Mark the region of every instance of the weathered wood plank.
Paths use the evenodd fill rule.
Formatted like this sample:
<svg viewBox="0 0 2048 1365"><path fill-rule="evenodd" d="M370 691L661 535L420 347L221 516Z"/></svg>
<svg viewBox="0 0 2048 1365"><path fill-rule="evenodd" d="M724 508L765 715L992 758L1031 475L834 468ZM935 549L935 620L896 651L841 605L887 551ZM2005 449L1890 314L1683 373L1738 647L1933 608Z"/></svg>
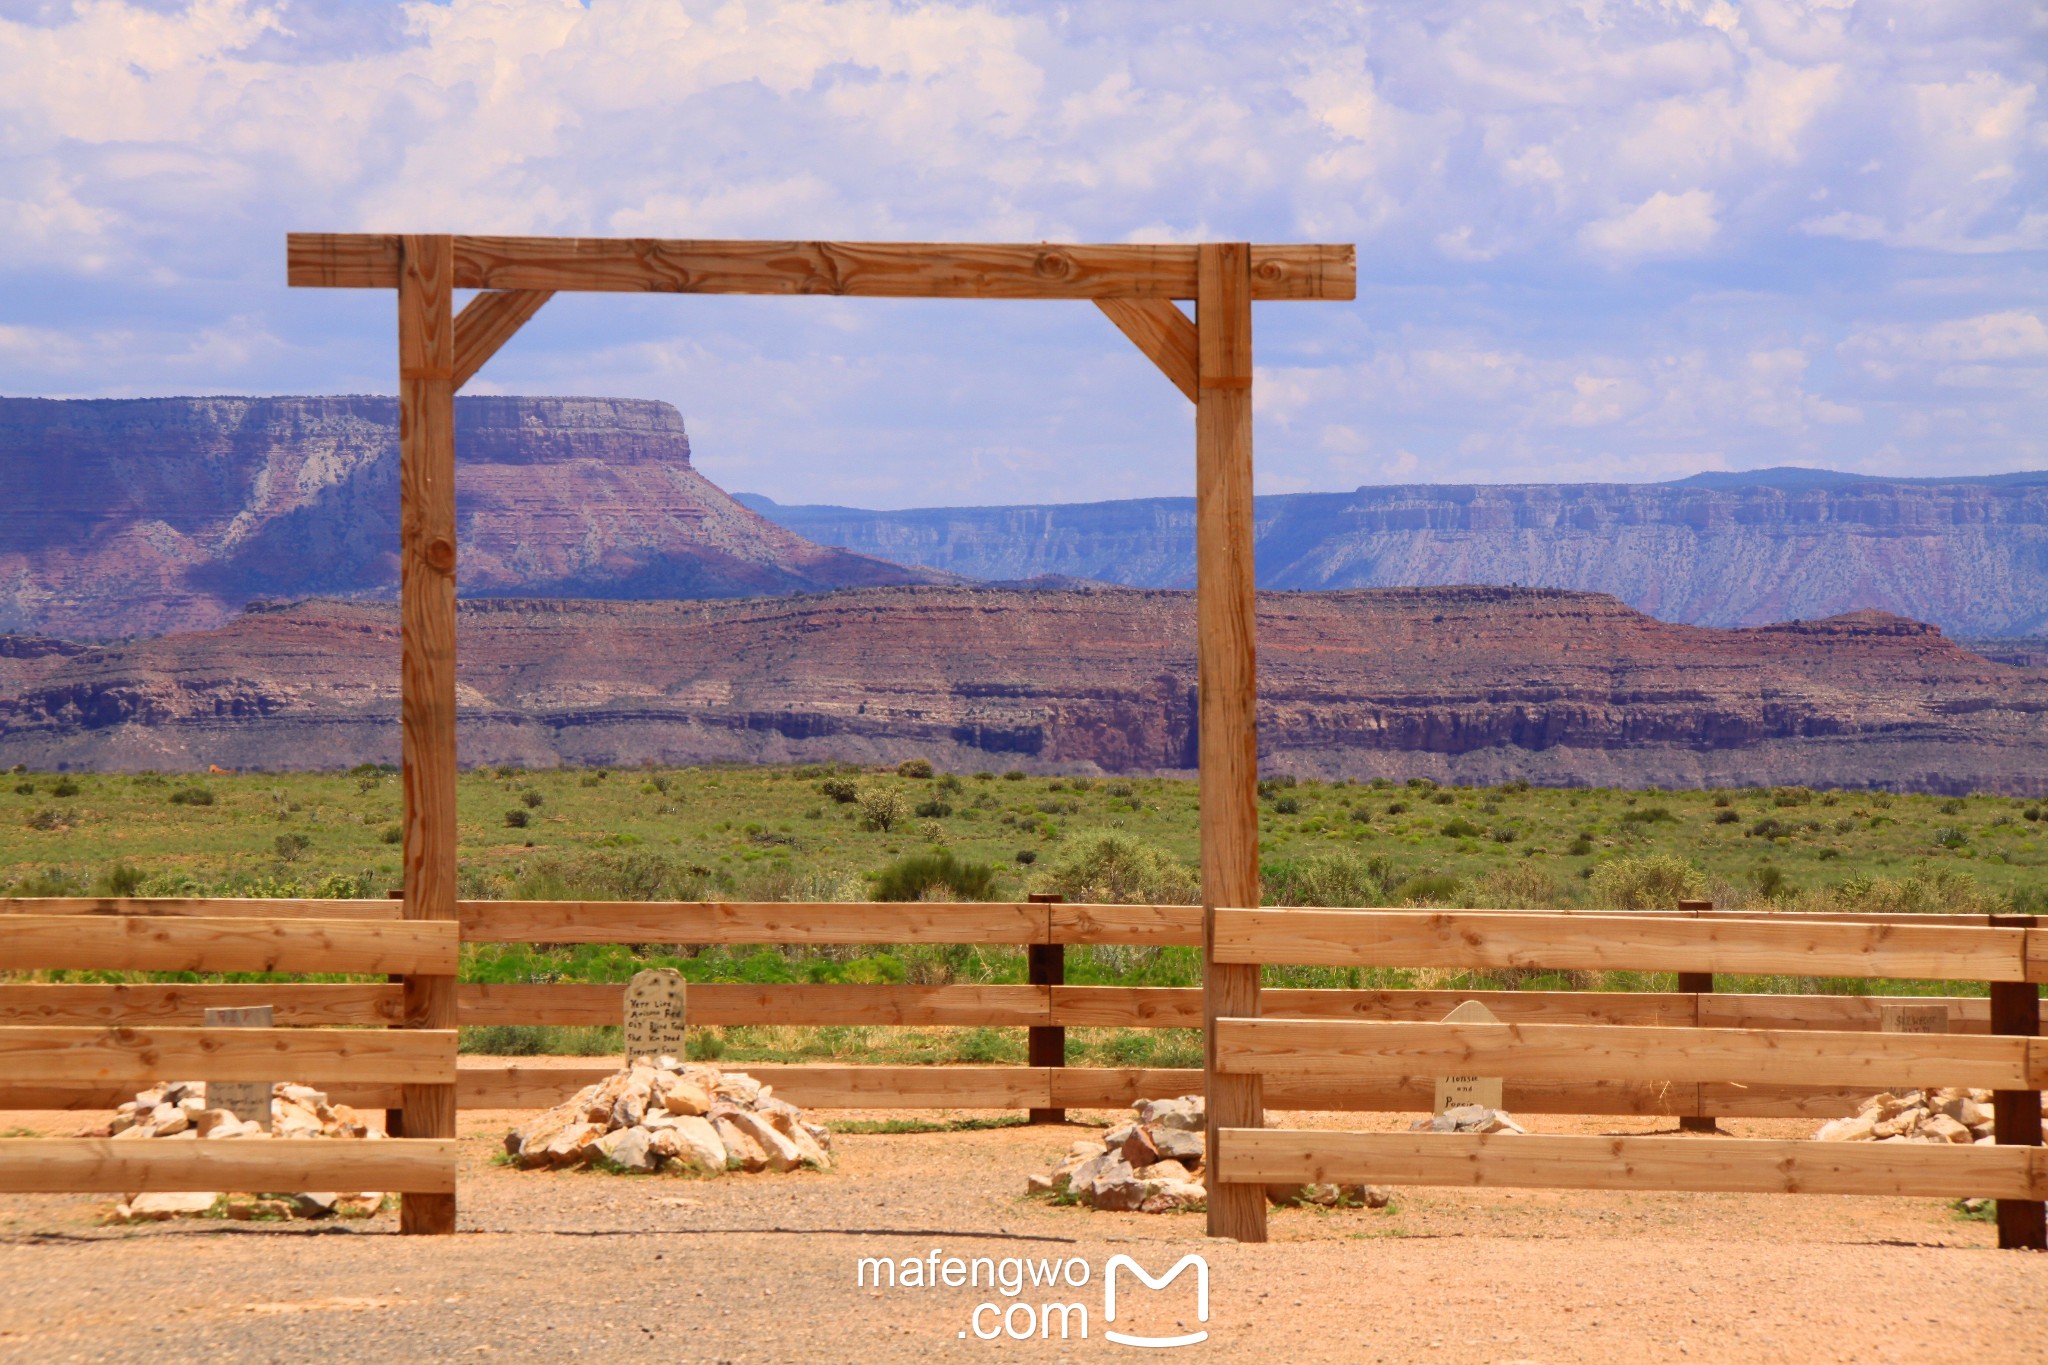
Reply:
<svg viewBox="0 0 2048 1365"><path fill-rule="evenodd" d="M122 984L0 984L0 1024L103 1025L146 1023L199 1025L207 1008L272 1005L278 1023L297 1026L386 1026L402 1022L402 991L397 985L366 983L289 983L271 984L126 983Z"/></svg>
<svg viewBox="0 0 2048 1365"><path fill-rule="evenodd" d="M1191 401L1198 401L1198 345L1195 324L1169 299L1098 298L1095 303L1137 348Z"/></svg>
<svg viewBox="0 0 2048 1365"><path fill-rule="evenodd" d="M453 339L454 357L452 385L457 392L464 387L513 335L540 310L552 295L552 291L517 291L505 290L482 293L472 299L455 318Z"/></svg>
<svg viewBox="0 0 2048 1365"><path fill-rule="evenodd" d="M1069 944L1127 944L1139 946L1199 946L1202 942L1202 906L1099 905L1062 903L1049 906L1051 942Z"/></svg>
<svg viewBox="0 0 2048 1365"><path fill-rule="evenodd" d="M1942 1085L1999 1089L2025 1088L2048 1069L2048 1056L2034 1040L1972 1036L1551 1024L1467 1024L1255 1018L1217 1020L1216 1062L1224 1072L1340 1081L1353 1076L1475 1074L1564 1083L1591 1083L1599 1080L1752 1083L1865 1087L1870 1093L1889 1088Z"/></svg>
<svg viewBox="0 0 2048 1365"><path fill-rule="evenodd" d="M293 918L394 920L402 917L402 907L392 900L343 899L186 898L87 898L0 898L0 915L188 916L214 918L243 917L273 919Z"/></svg>
<svg viewBox="0 0 2048 1365"><path fill-rule="evenodd" d="M1219 907L1259 904L1253 476L1251 260L1246 244L1205 244L1197 247L1197 330L1196 492L1200 838L1209 1132L1225 1126L1258 1127L1264 1122L1261 1083L1256 1076L1220 1072L1215 1050L1215 1020L1260 1014L1260 967L1231 961L1216 952ZM1266 1202L1263 1189L1210 1183L1207 1224L1210 1235L1256 1242L1266 1239Z"/></svg>
<svg viewBox="0 0 2048 1365"><path fill-rule="evenodd" d="M507 942L586 942L883 944L901 942L1021 944L1046 942L1047 906L1022 903L584 902L463 901L460 905L465 940Z"/></svg>
<svg viewBox="0 0 2048 1365"><path fill-rule="evenodd" d="M0 1192L130 1193L160 1191L376 1190L453 1195L458 1147L453 1140L132 1142L96 1139L0 1139Z"/></svg>
<svg viewBox="0 0 2048 1365"><path fill-rule="evenodd" d="M1403 967L1539 967L1555 969L1616 969L1981 980L2018 979L2030 930L1917 925L1631 916L1567 916L1471 912L1232 908L1218 911L1219 961Z"/></svg>
<svg viewBox="0 0 2048 1365"><path fill-rule="evenodd" d="M2031 1149L1910 1144L1688 1138L1430 1134L1228 1129L1219 1135L1215 1164L1218 1177L1231 1182L1314 1182L1519 1188L1554 1188L1951 1197L2040 1198L2048 1186L2048 1168Z"/></svg>
<svg viewBox="0 0 2048 1365"><path fill-rule="evenodd" d="M168 916L21 916L9 917L0 933L0 970L100 970L131 971L380 973L422 971L455 972L459 958L459 940L455 925L423 925L389 921L174 917Z"/></svg>
<svg viewBox="0 0 2048 1365"><path fill-rule="evenodd" d="M282 1076L296 1081L433 1082L453 1084L457 1040L454 1031L260 1028L217 1029L180 1027L106 1028L15 1025L0 1027L0 1082L11 1084L82 1083L144 1086L160 1080L270 1081Z"/></svg>
<svg viewBox="0 0 2048 1365"><path fill-rule="evenodd" d="M455 288L492 290L554 290L1010 299L1195 298L1197 248L1184 245L1095 245L799 242L545 237L458 236L453 239ZM401 273L400 238L385 235L294 233L287 238L287 279L295 287L396 287ZM1352 245L1282 244L1251 247L1250 289L1261 300L1348 300L1355 297L1355 249Z"/></svg>
<svg viewBox="0 0 2048 1365"><path fill-rule="evenodd" d="M1047 988L1023 985L904 986L900 985L692 984L689 988L689 1019L693 1024L1016 1026L1044 1025L1048 1016ZM462 1025L548 1024L559 1025L619 1025L623 1013L623 985L512 984L465 984L459 988L459 1015Z"/></svg>
<svg viewBox="0 0 2048 1365"><path fill-rule="evenodd" d="M776 1094L806 1108L1050 1108L1049 1076L1059 1069L998 1066L858 1066L759 1064L749 1063L734 1067L773 1087ZM613 1074L614 1067L465 1066L457 1072L462 1106L467 1109L517 1109L546 1107L563 1102L584 1086L598 1082Z"/></svg>

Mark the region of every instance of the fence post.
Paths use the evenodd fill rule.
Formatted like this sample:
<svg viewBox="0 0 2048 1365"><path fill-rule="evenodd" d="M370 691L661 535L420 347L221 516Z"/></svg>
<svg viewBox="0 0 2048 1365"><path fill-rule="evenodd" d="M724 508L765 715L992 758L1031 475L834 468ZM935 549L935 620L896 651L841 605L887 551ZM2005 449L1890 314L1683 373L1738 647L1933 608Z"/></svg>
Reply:
<svg viewBox="0 0 2048 1365"><path fill-rule="evenodd" d="M1028 1027L1027 1064L1034 1068L1063 1068L1066 1064L1066 1039L1064 1026L1047 1024ZM1065 945L1059 943L1027 944L1027 980L1030 985L1050 988L1064 985ZM1029 1109L1029 1122L1033 1124L1063 1124L1067 1120L1065 1107L1055 1106ZM1059 904L1064 898L1057 893L1030 893L1027 899L1032 904Z"/></svg>
<svg viewBox="0 0 2048 1365"><path fill-rule="evenodd" d="M1699 996L1714 992L1714 975L1709 972L1679 972L1677 976L1677 991L1694 995L1695 1028L1704 1026ZM1680 1116L1680 1129L1685 1132L1716 1133L1718 1129L1714 1117L1704 1112L1703 1087L1696 1084L1694 1113ZM1679 900L1678 909L1696 912L1713 910L1712 900Z"/></svg>
<svg viewBox="0 0 2048 1365"><path fill-rule="evenodd" d="M395 1138L404 1136L403 1113L402 1103L400 1106L387 1107L385 1114L385 1133L387 1137ZM403 989L405 978L403 974L391 973L386 976L387 984L398 984ZM405 893L402 888L388 890L386 894L388 899L402 901Z"/></svg>
<svg viewBox="0 0 2048 1365"><path fill-rule="evenodd" d="M1990 981L1991 1033L2027 1037L2040 1037L2040 990L2035 983ZM2043 1146L2042 1095L2038 1090L2005 1091L1994 1091L1994 1119L1996 1142L2000 1145ZM2048 1206L2038 1200L2000 1200L1996 1206L1999 1246L2003 1249L2048 1250ZM1991 915L1991 926L2035 928L2039 922L2031 915Z"/></svg>

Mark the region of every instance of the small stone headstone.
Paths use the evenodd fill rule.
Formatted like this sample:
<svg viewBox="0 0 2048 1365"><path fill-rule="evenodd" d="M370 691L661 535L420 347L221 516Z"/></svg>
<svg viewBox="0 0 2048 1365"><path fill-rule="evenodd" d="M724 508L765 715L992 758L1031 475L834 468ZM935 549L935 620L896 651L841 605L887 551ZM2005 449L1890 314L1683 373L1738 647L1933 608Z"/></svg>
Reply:
<svg viewBox="0 0 2048 1365"><path fill-rule="evenodd" d="M625 1064L630 1066L636 1057L669 1055L681 1059L685 1057L686 1015L686 984L681 972L671 968L643 970L635 975L626 989L624 1003Z"/></svg>
<svg viewBox="0 0 2048 1365"><path fill-rule="evenodd" d="M1946 1034L1949 1030L1949 1010L1947 1005L1888 1005L1880 1005L1880 1031L1887 1033L1928 1034Z"/></svg>
<svg viewBox="0 0 2048 1365"><path fill-rule="evenodd" d="M271 1082L219 1081L208 1080L205 1100L209 1108L228 1110L241 1120L260 1124L266 1131L271 1127L273 1086ZM203 1024L207 1027L274 1027L274 1008L269 1006L226 1008L208 1008L204 1010Z"/></svg>
<svg viewBox="0 0 2048 1365"><path fill-rule="evenodd" d="M1442 1114L1454 1107L1473 1105L1495 1110L1503 1108L1503 1078L1461 1075L1437 1077L1436 1081L1433 1113ZM1468 1000L1462 1003L1446 1016L1442 1022L1458 1024L1495 1024L1501 1021L1480 1002Z"/></svg>

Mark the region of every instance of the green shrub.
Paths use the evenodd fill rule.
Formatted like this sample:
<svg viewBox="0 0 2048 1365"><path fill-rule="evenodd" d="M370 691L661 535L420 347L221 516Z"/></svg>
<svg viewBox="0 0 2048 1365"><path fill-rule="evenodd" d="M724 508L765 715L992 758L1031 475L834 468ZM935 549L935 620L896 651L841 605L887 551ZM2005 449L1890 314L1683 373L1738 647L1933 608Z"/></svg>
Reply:
<svg viewBox="0 0 2048 1365"><path fill-rule="evenodd" d="M1391 899L1402 905L1451 905L1464 898L1465 884L1457 877L1447 874L1423 874L1409 879L1393 890Z"/></svg>
<svg viewBox="0 0 2048 1365"><path fill-rule="evenodd" d="M1594 844L1590 835L1584 832L1580 832L1566 849L1567 855L1581 857L1591 855L1594 851Z"/></svg>
<svg viewBox="0 0 2048 1365"><path fill-rule="evenodd" d="M1716 811L1714 818L1714 824L1734 824L1740 821L1740 814L1731 808L1724 808Z"/></svg>
<svg viewBox="0 0 2048 1365"><path fill-rule="evenodd" d="M916 779L931 779L934 774L933 766L927 759L917 758L904 761L896 767L896 771L899 776Z"/></svg>
<svg viewBox="0 0 2048 1365"><path fill-rule="evenodd" d="M394 823L387 826L382 832L380 837L382 842L388 845L397 845L402 844L404 835L403 825Z"/></svg>
<svg viewBox="0 0 2048 1365"><path fill-rule="evenodd" d="M1364 857L1356 854L1337 852L1266 865L1261 871L1264 899L1267 904L1332 907L1364 907L1387 905L1395 872L1390 860L1382 856Z"/></svg>
<svg viewBox="0 0 2048 1365"><path fill-rule="evenodd" d="M172 791L167 799L171 804L178 805L208 807L216 805L216 796L210 789L196 784Z"/></svg>
<svg viewBox="0 0 2048 1365"><path fill-rule="evenodd" d="M1954 827L1943 827L1936 831L1932 839L1935 844L1946 849L1958 849L1967 845L1970 837L1964 830Z"/></svg>
<svg viewBox="0 0 2048 1365"><path fill-rule="evenodd" d="M1069 844L1042 876L1042 889L1076 902L1142 904L1199 904L1199 885L1194 874L1165 851L1123 832L1104 832L1079 837Z"/></svg>
<svg viewBox="0 0 2048 1365"><path fill-rule="evenodd" d="M511 828L527 828L530 822L530 815L528 810L523 808L515 808L507 810L504 814L503 819L504 825Z"/></svg>
<svg viewBox="0 0 2048 1365"><path fill-rule="evenodd" d="M1676 909L1679 900L1704 898L1706 889L1705 875L1693 865L1671 854L1650 854L1638 857L1620 857L1595 866L1590 879L1590 890L1596 904L1604 908L1621 910Z"/></svg>
<svg viewBox="0 0 2048 1365"><path fill-rule="evenodd" d="M904 817L905 803L901 795L893 788L878 786L864 786L859 789L857 801L859 807L862 827L871 832L888 832Z"/></svg>
<svg viewBox="0 0 2048 1365"><path fill-rule="evenodd" d="M1014 856L1014 861L1021 866L1028 866L1036 863L1038 856L1037 851L1026 848L1018 851Z"/></svg>
<svg viewBox="0 0 2048 1365"><path fill-rule="evenodd" d="M922 900L973 901L994 899L996 891L996 873L991 864L964 862L949 851L907 856L889 864L873 875L871 897L877 901L917 901Z"/></svg>
<svg viewBox="0 0 2048 1365"><path fill-rule="evenodd" d="M301 833L278 834L273 841L273 852L281 861L294 862L311 847L312 842L309 837Z"/></svg>
<svg viewBox="0 0 2048 1365"><path fill-rule="evenodd" d="M1483 908L1506 909L1562 909L1568 903L1555 879L1546 869L1526 860L1493 870L1482 878L1474 889L1475 904Z"/></svg>
<svg viewBox="0 0 2048 1365"><path fill-rule="evenodd" d="M45 808L32 813L25 821L28 828L44 832L53 831L66 826L62 814L54 808Z"/></svg>
<svg viewBox="0 0 2048 1365"><path fill-rule="evenodd" d="M913 811L916 816L925 818L940 819L951 816L955 809L947 802L934 797L919 803Z"/></svg>
<svg viewBox="0 0 2048 1365"><path fill-rule="evenodd" d="M854 804L859 798L859 788L853 781L842 778L828 778L820 784L819 792L839 804Z"/></svg>
<svg viewBox="0 0 2048 1365"><path fill-rule="evenodd" d="M1441 835L1448 838L1469 838L1478 836L1483 832L1479 826L1461 817L1455 817L1440 826Z"/></svg>
<svg viewBox="0 0 2048 1365"><path fill-rule="evenodd" d="M1289 795L1280 797L1273 802L1273 808L1276 813L1287 815L1299 814L1301 807L1301 803L1298 797Z"/></svg>
<svg viewBox="0 0 2048 1365"><path fill-rule="evenodd" d="M59 780L52 788L51 795L60 798L76 797L79 793L81 788L74 782L67 778Z"/></svg>
<svg viewBox="0 0 2048 1365"><path fill-rule="evenodd" d="M530 809L537 809L543 805L544 799L540 792L530 789L523 793L521 799L523 804Z"/></svg>

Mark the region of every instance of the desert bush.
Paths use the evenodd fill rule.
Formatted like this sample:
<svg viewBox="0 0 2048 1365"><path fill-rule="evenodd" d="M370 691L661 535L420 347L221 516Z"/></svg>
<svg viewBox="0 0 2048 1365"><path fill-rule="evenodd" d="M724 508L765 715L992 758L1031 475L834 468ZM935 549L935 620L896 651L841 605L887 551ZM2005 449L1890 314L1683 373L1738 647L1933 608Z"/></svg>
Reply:
<svg viewBox="0 0 2048 1365"><path fill-rule="evenodd" d="M843 778L828 778L820 784L819 791L837 804L854 804L859 798L859 788L853 781Z"/></svg>
<svg viewBox="0 0 2048 1365"><path fill-rule="evenodd" d="M1904 877L1868 876L1851 878L1833 887L1828 894L1835 908L1871 913L1924 913L1929 914L2000 913L2008 908L2004 897L1985 891L1967 871L1923 864Z"/></svg>
<svg viewBox="0 0 2048 1365"><path fill-rule="evenodd" d="M58 798L67 798L77 796L80 791L79 785L67 778L62 778L52 787L51 795Z"/></svg>
<svg viewBox="0 0 2048 1365"><path fill-rule="evenodd" d="M527 828L530 822L530 816L528 810L521 808L512 808L505 812L503 818L504 825L511 828Z"/></svg>
<svg viewBox="0 0 2048 1365"><path fill-rule="evenodd" d="M1563 909L1568 902L1553 874L1533 862L1525 860L1491 871L1480 879L1474 889L1474 903L1485 908L1512 909Z"/></svg>
<svg viewBox="0 0 2048 1365"><path fill-rule="evenodd" d="M1595 903L1604 908L1623 910L1676 909L1678 900L1703 898L1706 887L1705 875L1695 866L1671 854L1651 854L1638 857L1619 857L1594 867L1589 886Z"/></svg>
<svg viewBox="0 0 2048 1365"><path fill-rule="evenodd" d="M860 787L857 799L862 827L870 832L889 832L905 815L905 803L901 795L893 788L868 785Z"/></svg>
<svg viewBox="0 0 2048 1365"><path fill-rule="evenodd" d="M167 798L170 804L190 806L207 807L216 805L216 796L210 789L196 784L172 791Z"/></svg>
<svg viewBox="0 0 2048 1365"><path fill-rule="evenodd" d="M1042 875L1041 890L1059 894L1069 901L1100 903L1152 904L1199 904L1199 885L1194 874L1165 851L1125 833L1105 832L1076 838Z"/></svg>
<svg viewBox="0 0 2048 1365"><path fill-rule="evenodd" d="M1468 838L1477 837L1483 832L1479 826L1461 817L1454 817L1443 824L1440 828L1441 835L1448 838Z"/></svg>
<svg viewBox="0 0 2048 1365"><path fill-rule="evenodd" d="M934 767L927 759L915 758L900 763L896 769L897 775L907 778L920 779L931 779L934 774Z"/></svg>
<svg viewBox="0 0 2048 1365"><path fill-rule="evenodd" d="M907 856L892 862L872 875L871 899L878 901L917 901L921 900L972 901L994 899L996 892L996 870L989 864L960 860L951 851Z"/></svg>
<svg viewBox="0 0 2048 1365"><path fill-rule="evenodd" d="M291 862L295 861L311 847L311 838L298 832L277 835L273 841L273 853L280 861Z"/></svg>
<svg viewBox="0 0 2048 1365"><path fill-rule="evenodd" d="M1393 890L1390 899L1400 905L1426 905L1445 906L1467 899L1465 882L1450 874L1430 873L1409 878Z"/></svg>
<svg viewBox="0 0 2048 1365"><path fill-rule="evenodd" d="M1334 907L1367 907L1387 904L1395 872L1390 860L1382 856L1369 857L1341 852L1311 856L1272 864L1261 869L1265 904Z"/></svg>

